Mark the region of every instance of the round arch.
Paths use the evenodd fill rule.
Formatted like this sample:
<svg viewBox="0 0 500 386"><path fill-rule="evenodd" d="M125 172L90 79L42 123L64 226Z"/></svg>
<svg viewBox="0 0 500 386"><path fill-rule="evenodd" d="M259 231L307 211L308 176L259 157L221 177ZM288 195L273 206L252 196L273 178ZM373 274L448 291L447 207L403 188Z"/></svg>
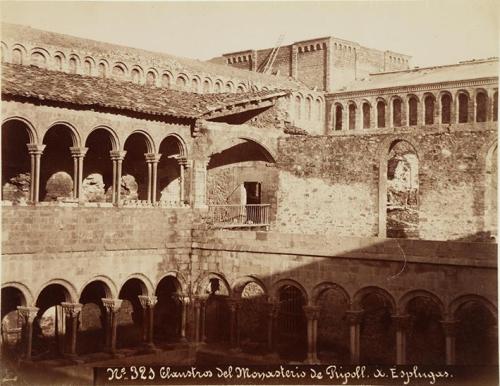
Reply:
<svg viewBox="0 0 500 386"><path fill-rule="evenodd" d="M74 147L80 147L82 142L81 143L81 138L80 134L76 128L71 124L65 121L56 121L49 125L43 136L42 141L44 140L48 132L54 127L59 125L67 127L70 131L70 133Z"/></svg>
<svg viewBox="0 0 500 386"><path fill-rule="evenodd" d="M370 294L375 294L380 296L387 300L393 312L397 311L396 303L394 297L386 290L380 287L374 286L368 286L359 290L354 294L353 299L353 304L356 309L361 309L361 303L364 297Z"/></svg>
<svg viewBox="0 0 500 386"><path fill-rule="evenodd" d="M170 137L176 139L179 147L179 156L183 157L187 157L188 155L186 142L182 136L176 133L170 133L161 138L159 148L161 148L162 142Z"/></svg>
<svg viewBox="0 0 500 386"><path fill-rule="evenodd" d="M124 72L124 76L127 77L129 74L129 70L126 64L122 62L115 62L113 65L113 69L117 67L122 68L120 69Z"/></svg>
<svg viewBox="0 0 500 386"><path fill-rule="evenodd" d="M107 60L103 59L100 59L97 66L98 66L98 75L102 77L108 77L110 72L109 67L110 69L110 66ZM101 73L101 69L102 67L102 71Z"/></svg>
<svg viewBox="0 0 500 386"><path fill-rule="evenodd" d="M20 52L21 56L20 58L21 62L21 63L18 64L24 64L27 59L27 52L26 48L22 45L18 43L15 43L11 48L11 60L15 59L13 54L16 50Z"/></svg>
<svg viewBox="0 0 500 386"><path fill-rule="evenodd" d="M232 292L234 297L241 298L242 293L246 285L250 283L254 283L261 287L264 292L265 295L268 296L268 290L266 286L262 280L256 276L252 275L248 275L236 279L233 284L232 287Z"/></svg>
<svg viewBox="0 0 500 386"><path fill-rule="evenodd" d="M40 47L33 47L30 51L30 56L29 61L31 65L33 65L32 58L34 54L38 54L42 55L45 61L45 68L49 68L50 66L50 62L51 56L49 52L45 49Z"/></svg>
<svg viewBox="0 0 500 386"><path fill-rule="evenodd" d="M254 143L263 149L265 157L269 160L267 162L276 163L276 158L271 150L266 145L262 144L262 142L253 138L247 137L242 137L238 137L243 140Z"/></svg>
<svg viewBox="0 0 500 386"><path fill-rule="evenodd" d="M145 72L145 83L148 84L148 75L151 74L153 75L153 81L151 84L151 86L157 87L159 84L160 76L158 71L154 68L150 67Z"/></svg>
<svg viewBox="0 0 500 386"><path fill-rule="evenodd" d="M111 127L107 126L100 125L93 128L89 131L84 139L83 143L86 144L87 141L91 134L95 131L101 129L105 130L109 133L109 137L112 145L112 149L115 150L119 150L120 148L120 144L119 139L117 134Z"/></svg>
<svg viewBox="0 0 500 386"><path fill-rule="evenodd" d="M343 296L349 305L351 304L351 298L349 294L345 288L340 285L336 283L330 282L322 282L314 287L312 291L312 304L317 305L319 299L324 292L330 289L338 290Z"/></svg>
<svg viewBox="0 0 500 386"><path fill-rule="evenodd" d="M14 116L6 118L2 121L2 126L6 123L10 122L11 121L18 121L22 123L26 126L29 138L30 138L30 143L35 144L39 143L39 136L37 131L33 124L27 119L17 116Z"/></svg>
<svg viewBox="0 0 500 386"><path fill-rule="evenodd" d="M139 84L143 84L144 82L144 71L142 67L138 65L133 65L130 70L130 75L131 79L129 79L133 82L132 74L134 73L134 70L137 71L138 75L138 79L137 83Z"/></svg>
<svg viewBox="0 0 500 386"><path fill-rule="evenodd" d="M451 301L448 307L448 315L453 318L455 317L457 311L465 304L469 302L474 302L479 303L486 307L497 320L498 314L497 307L490 301L484 297L476 294L466 294L458 297Z"/></svg>
<svg viewBox="0 0 500 386"><path fill-rule="evenodd" d="M116 285L112 279L107 276L101 275L93 277L92 278L88 280L82 285L78 294L80 300L80 298L85 288L90 284L94 282L100 282L104 284L104 288L106 295L107 298L111 298L114 299L118 297L118 291Z"/></svg>
<svg viewBox="0 0 500 386"><path fill-rule="evenodd" d="M10 52L9 52L7 44L3 41L0 42L1 48L2 58L2 62L5 62L10 63Z"/></svg>
<svg viewBox="0 0 500 386"><path fill-rule="evenodd" d="M161 77L161 86L164 87L168 87L166 88L172 87L173 83L175 80L175 79L171 72L167 70L165 71L163 71Z"/></svg>
<svg viewBox="0 0 500 386"><path fill-rule="evenodd" d="M148 153L155 153L156 151L156 147L153 139L150 134L143 130L134 130L126 137L123 143L124 148L127 141L132 135L137 134L141 134L145 137L145 141ZM125 148L121 149L124 150L124 149Z"/></svg>
<svg viewBox="0 0 500 386"><path fill-rule="evenodd" d="M131 279L136 279L140 282L141 286L142 295L146 295L148 296L154 294L154 287L150 279L145 275L141 273L135 273L130 275L121 283L121 284L119 288L118 295L123 288L126 283Z"/></svg>
<svg viewBox="0 0 500 386"><path fill-rule="evenodd" d="M51 285L56 284L62 286L66 291L65 296L66 294L66 301L72 303L77 303L79 298L78 296L78 292L72 283L64 279L53 279L44 283L39 289L36 293L35 299L38 299L43 290L47 287Z"/></svg>
<svg viewBox="0 0 500 386"><path fill-rule="evenodd" d="M183 295L187 294L187 288L188 290L187 282L183 275L179 272L175 271L170 271L159 277L154 287L154 292L155 294L157 290L160 283L163 279L171 277L171 278L175 279L176 283L178 284L179 288L178 288Z"/></svg>
<svg viewBox="0 0 500 386"><path fill-rule="evenodd" d="M23 297L23 302L22 306L31 306L35 304L35 299L30 289L24 284L23 283L10 281L11 282L7 282L3 283L1 287L2 289L12 287L10 288L14 288L18 290L22 293Z"/></svg>
<svg viewBox="0 0 500 386"><path fill-rule="evenodd" d="M429 291L425 290L412 290L407 292L400 297L398 301L397 306L398 313L402 314L406 313L408 303L414 299L419 297L423 297L432 300L438 307L440 311L443 318L445 314L445 308L444 304L440 298L435 294Z"/></svg>
<svg viewBox="0 0 500 386"><path fill-rule="evenodd" d="M202 293L203 290L208 282L209 284L210 279L217 279L221 281L225 287L227 291L229 296L232 296L231 287L226 279L222 273L210 272L200 274L196 282L194 294L204 298L208 295Z"/></svg>
<svg viewBox="0 0 500 386"><path fill-rule="evenodd" d="M271 288L271 292L270 296L273 302L276 302L277 299L279 299L279 290L285 286L292 286L297 288L301 293L304 299L306 305L310 303L310 297L308 292L298 281L291 279L282 279L272 284Z"/></svg>

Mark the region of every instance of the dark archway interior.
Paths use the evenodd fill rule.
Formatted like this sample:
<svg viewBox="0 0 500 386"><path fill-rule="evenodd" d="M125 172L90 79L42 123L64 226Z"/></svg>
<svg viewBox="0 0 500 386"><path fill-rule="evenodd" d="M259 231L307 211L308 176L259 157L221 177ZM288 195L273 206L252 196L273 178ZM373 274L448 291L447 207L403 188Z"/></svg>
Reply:
<svg viewBox="0 0 500 386"><path fill-rule="evenodd" d="M94 281L85 286L79 301L83 306L80 315L80 321L77 342L77 353L82 354L101 351L104 349L105 337L106 312L101 299L107 297L106 285L100 281Z"/></svg>
<svg viewBox="0 0 500 386"><path fill-rule="evenodd" d="M2 353L6 355L10 358L16 358L21 351L22 320L19 316L17 310L17 306L27 305L24 296L20 290L14 287L4 287L1 291L1 329L2 349Z"/></svg>
<svg viewBox="0 0 500 386"><path fill-rule="evenodd" d="M286 285L279 289L279 311L276 328L274 332L277 339L277 345L276 349L280 356L286 359L297 360L304 360L307 350L307 322L303 307L306 303L305 299L301 291L296 287L290 285Z"/></svg>
<svg viewBox="0 0 500 386"><path fill-rule="evenodd" d="M481 92L477 94L476 99L476 122L485 122L487 118L487 109L488 99L485 93Z"/></svg>
<svg viewBox="0 0 500 386"><path fill-rule="evenodd" d="M159 282L156 290L157 302L154 315L154 337L156 341L175 341L180 337L182 312L182 304L180 299L176 295L180 294L180 286L176 278L168 275Z"/></svg>
<svg viewBox="0 0 500 386"><path fill-rule="evenodd" d="M178 139L172 136L169 136L164 139L160 145L159 153L162 154L161 158L158 164L158 170L157 195L156 193L157 200L168 203L172 206L178 206L180 202L180 166L178 159L181 153L182 146Z"/></svg>
<svg viewBox="0 0 500 386"><path fill-rule="evenodd" d="M144 294L144 284L138 278L134 278L127 280L120 290L118 298L123 300L120 308L117 314L117 347L132 347L137 346L143 341L143 309L138 296Z"/></svg>
<svg viewBox="0 0 500 386"><path fill-rule="evenodd" d="M264 289L260 285L255 282L249 282L242 288L241 295L241 302L239 314L240 344L243 350L250 353L264 353L267 343L267 334L268 320L266 304L266 297Z"/></svg>
<svg viewBox="0 0 500 386"><path fill-rule="evenodd" d="M395 127L403 126L402 125L402 101L399 99L394 99L393 102L393 123Z"/></svg>
<svg viewBox="0 0 500 386"><path fill-rule="evenodd" d="M450 95L446 94L444 94L441 98L441 123L446 124L452 123L451 122L451 111L452 99Z"/></svg>
<svg viewBox="0 0 500 386"><path fill-rule="evenodd" d="M70 147L74 146L70 128L63 125L55 125L48 130L44 137L43 142L46 146L41 158L40 179L40 198L46 201L56 200L62 198L71 198L73 193L73 160L71 156ZM64 174L58 173L63 172Z"/></svg>
<svg viewBox="0 0 500 386"><path fill-rule="evenodd" d="M349 130L354 130L356 127L356 107L354 104L350 104L348 109L349 119Z"/></svg>
<svg viewBox="0 0 500 386"><path fill-rule="evenodd" d="M209 294L205 304L205 331L207 343L221 343L228 342L230 338L230 311L227 301L228 297L227 290L219 278L210 278L208 289Z"/></svg>
<svg viewBox="0 0 500 386"><path fill-rule="evenodd" d="M12 120L2 124L2 200L17 201L23 198L29 201L29 196L31 181L30 175L31 165L27 145L30 141L27 125L19 120Z"/></svg>
<svg viewBox="0 0 500 386"><path fill-rule="evenodd" d="M148 151L146 142L147 140L143 134L139 133L135 133L127 138L123 149L127 152L122 166L121 197L125 200L147 200L148 169L145 156ZM133 176L133 181L128 181L127 175ZM133 182L134 180L137 186Z"/></svg>
<svg viewBox="0 0 500 386"><path fill-rule="evenodd" d="M459 322L457 329L456 342L456 361L458 365L498 365L498 346L497 321L495 317L486 306L478 302L470 301L462 305L456 312L455 317Z"/></svg>
<svg viewBox="0 0 500 386"><path fill-rule="evenodd" d="M362 298L361 305L363 312L363 317L360 328L360 363L367 364L373 365L378 364L391 364L395 363L395 330L393 326L391 315L392 309L390 302L382 295L375 293L371 293Z"/></svg>
<svg viewBox="0 0 500 386"><path fill-rule="evenodd" d="M252 141L247 141L233 146L223 151L212 156L208 165L208 169L216 168L225 165L240 163L240 162L255 161L272 162L271 157L266 150L256 143Z"/></svg>
<svg viewBox="0 0 500 386"><path fill-rule="evenodd" d="M424 101L425 107L425 123L426 125L433 124L434 122L434 116L435 102L434 97L430 96L427 96Z"/></svg>
<svg viewBox="0 0 500 386"><path fill-rule="evenodd" d="M385 115L386 107L385 102L381 101L380 100L377 104L377 127L380 128L384 128L386 124L385 121Z"/></svg>
<svg viewBox="0 0 500 386"><path fill-rule="evenodd" d="M363 110L363 128L366 129L370 128L370 112L371 108L369 104L368 103L364 103L362 108Z"/></svg>
<svg viewBox="0 0 500 386"><path fill-rule="evenodd" d="M335 130L342 130L343 121L342 123L342 121L343 109L341 105L337 105L335 109Z"/></svg>
<svg viewBox="0 0 500 386"><path fill-rule="evenodd" d="M469 99L467 95L462 93L463 94L459 94L458 99L458 122L460 123L464 123L468 122L468 107Z"/></svg>
<svg viewBox="0 0 500 386"><path fill-rule="evenodd" d="M110 133L104 129L97 129L92 132L87 139L85 145L88 149L83 164L83 170L82 193L86 201L94 202L111 201L111 191L107 196L106 193L113 183L113 162L110 156L110 152L112 149L112 143L110 137Z"/></svg>
<svg viewBox="0 0 500 386"><path fill-rule="evenodd" d="M409 114L409 125L412 126L417 125L418 119L418 101L416 97L410 97L409 102L408 100Z"/></svg>
<svg viewBox="0 0 500 386"><path fill-rule="evenodd" d="M442 365L445 361L445 338L441 321L443 318L438 305L430 298L420 296L411 300L407 306L407 312L410 316L410 323L408 327L406 340L407 344L407 351L406 355L407 363L425 365Z"/></svg>

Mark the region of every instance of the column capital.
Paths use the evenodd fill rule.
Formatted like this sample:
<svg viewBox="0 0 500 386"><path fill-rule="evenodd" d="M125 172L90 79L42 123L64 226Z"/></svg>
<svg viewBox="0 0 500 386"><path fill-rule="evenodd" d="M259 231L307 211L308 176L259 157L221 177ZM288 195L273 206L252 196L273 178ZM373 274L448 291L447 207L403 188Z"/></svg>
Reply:
<svg viewBox="0 0 500 386"><path fill-rule="evenodd" d="M110 150L110 156L112 160L122 160L125 158L127 151Z"/></svg>
<svg viewBox="0 0 500 386"><path fill-rule="evenodd" d="M319 318L320 306L306 305L302 307L308 320L316 320Z"/></svg>
<svg viewBox="0 0 500 386"><path fill-rule="evenodd" d="M189 161L186 157L180 156L176 158L179 165L182 166L188 167L189 163L190 165L190 159Z"/></svg>
<svg viewBox="0 0 500 386"><path fill-rule="evenodd" d="M175 293L171 295L172 299L175 299L179 301L184 304L189 304L191 300L190 297L180 293Z"/></svg>
<svg viewBox="0 0 500 386"><path fill-rule="evenodd" d="M144 153L145 158L147 163L157 163L159 162L162 155L163 154L157 153Z"/></svg>
<svg viewBox="0 0 500 386"><path fill-rule="evenodd" d="M38 307L34 307L18 306L17 308L19 315L21 315L28 323L32 323L36 317L38 313L39 309Z"/></svg>
<svg viewBox="0 0 500 386"><path fill-rule="evenodd" d="M28 152L29 154L40 155L42 154L46 146L47 145L41 144L42 145L29 143L29 144L26 145L28 149Z"/></svg>
<svg viewBox="0 0 500 386"><path fill-rule="evenodd" d="M406 330L409 326L410 319L410 315L404 314L397 314L395 315L391 315L391 317L396 326L397 329L402 330Z"/></svg>
<svg viewBox="0 0 500 386"><path fill-rule="evenodd" d="M145 308L150 308L154 307L157 303L158 299L157 300L157 296L151 295L152 296L144 295L139 295L138 297L142 307Z"/></svg>
<svg viewBox="0 0 500 386"><path fill-rule="evenodd" d="M102 298L102 302L107 312L111 312L116 313L119 309L120 308L122 303L122 299Z"/></svg>
<svg viewBox="0 0 500 386"><path fill-rule="evenodd" d="M441 322L445 336L455 336L457 332L458 328L458 320L442 320Z"/></svg>
<svg viewBox="0 0 500 386"><path fill-rule="evenodd" d="M74 317L76 317L81 311L83 307L83 305L79 303L76 303L62 302L61 305L64 313L69 316Z"/></svg>
<svg viewBox="0 0 500 386"><path fill-rule="evenodd" d="M360 324L361 320L362 320L363 312L362 310L349 310L345 312L345 315L350 326L351 325L355 325Z"/></svg>
<svg viewBox="0 0 500 386"><path fill-rule="evenodd" d="M84 157L86 154L88 150L88 148L84 147L70 147L71 156L75 158L77 158Z"/></svg>

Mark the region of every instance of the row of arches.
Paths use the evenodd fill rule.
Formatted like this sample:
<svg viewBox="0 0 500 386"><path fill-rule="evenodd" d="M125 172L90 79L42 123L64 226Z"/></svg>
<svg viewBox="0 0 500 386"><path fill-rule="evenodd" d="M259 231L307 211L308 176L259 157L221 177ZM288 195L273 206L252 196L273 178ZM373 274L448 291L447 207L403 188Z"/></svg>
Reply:
<svg viewBox="0 0 500 386"><path fill-rule="evenodd" d="M163 87L198 93L227 93L269 90L269 87L247 82L232 80L225 80L221 78L211 76L191 75L186 72L177 72L170 70L163 70L151 67L147 68L137 64L129 65L121 61L111 62L104 58L98 59L91 56L82 56L75 53L67 54L62 51L56 51L52 53L41 47L35 47L28 51L22 44L15 44L9 49L6 43L2 41L2 62L25 65L33 65L41 68L83 75L104 77L157 87Z"/></svg>
<svg viewBox="0 0 500 386"><path fill-rule="evenodd" d="M293 104L291 104L290 108L296 121L306 120L309 121L322 121L324 113L323 107L324 103L321 97L315 97L311 95L304 96L301 94L297 94L292 97Z"/></svg>
<svg viewBox="0 0 500 386"><path fill-rule="evenodd" d="M138 276L127 279L117 293L121 303L117 315L117 348L140 346L144 339L144 325L152 322L151 344L160 345L189 337L216 345L232 342L247 352L262 353L270 350L277 351L284 360L309 360L340 363L386 364L403 363L438 365L447 364L451 358L455 364L497 364L497 340L496 336L497 310L489 301L477 295L465 295L456 298L446 307L436 294L423 290L412 290L403 295L397 303L389 292L379 287L363 287L352 296L341 286L332 282L321 283L309 294L300 283L290 279L280 280L272 285L270 293L261 280L251 276L236 280L231 288L222 274L212 273L204 276L198 283L196 296L187 297L183 285L174 274L165 275L153 289L148 280ZM55 281L44 286L36 298L36 313L33 332L33 357L42 359L54 357L64 350L67 325L61 306L76 299L81 306L76 337L76 352L81 355L104 350L106 330L106 311L102 299L110 299L115 290L107 278L98 278L87 283L77 296L68 284ZM19 286L7 283L2 289L2 331L4 344L16 347L19 342L20 321L16 309L28 301ZM155 298L154 313L150 322L142 298L151 297ZM313 345L308 342L310 319L317 322L317 342ZM352 331L357 331L359 347L352 347ZM451 354L446 348L452 337L457 349ZM353 359L353 349L360 355ZM311 358L311 347L317 347ZM190 310L193 314L191 318L185 314ZM192 333L186 335L186 326ZM405 334L404 341L397 337Z"/></svg>
<svg viewBox="0 0 500 386"><path fill-rule="evenodd" d="M91 131L83 141L74 126L64 123L56 123L47 130L40 142L37 142L38 135L28 121L14 118L5 120L2 126L2 199L12 201L52 201L67 198L77 198L91 202L112 202L117 189L125 200L149 200L155 202L154 198L158 197L166 205L177 206L182 204L183 170L186 166L187 149L183 138L176 134L168 134L162 139L157 148L151 137L145 131L137 131L130 134L125 140L122 147L115 132L110 127L98 127ZM118 177L117 165L122 169ZM32 162L36 162L36 168L32 167ZM40 187L35 191L32 186Z"/></svg>
<svg viewBox="0 0 500 386"><path fill-rule="evenodd" d="M381 97L371 101L365 99L358 101L350 100L344 103L337 102L333 104L331 121L334 130L348 130L378 128L425 125L498 121L498 91L479 88L470 93L466 90L458 90L453 94L448 91L442 91L438 94L426 93L420 96L410 94L405 97L399 96L392 96L387 100Z"/></svg>

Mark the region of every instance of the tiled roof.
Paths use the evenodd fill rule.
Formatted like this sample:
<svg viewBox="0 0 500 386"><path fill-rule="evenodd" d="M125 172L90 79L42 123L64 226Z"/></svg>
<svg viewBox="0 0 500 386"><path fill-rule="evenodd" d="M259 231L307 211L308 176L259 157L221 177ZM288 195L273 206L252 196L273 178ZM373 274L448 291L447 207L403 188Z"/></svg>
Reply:
<svg viewBox="0 0 500 386"><path fill-rule="evenodd" d="M261 91L238 93L199 94L118 81L114 80L46 70L33 66L27 66L8 64L2 64L2 95L25 97L54 102L68 103L80 106L110 108L159 116L169 116L179 118L198 118L212 111L231 105L253 101L265 100L286 95L287 91L279 90Z"/></svg>
<svg viewBox="0 0 500 386"><path fill-rule="evenodd" d="M470 80L486 78L498 77L498 59L491 60L471 61L450 65L421 68L402 71L398 71L375 74L371 74L367 79L355 81L340 89L332 92L347 92L398 87L410 86L422 84L443 83L465 80Z"/></svg>

